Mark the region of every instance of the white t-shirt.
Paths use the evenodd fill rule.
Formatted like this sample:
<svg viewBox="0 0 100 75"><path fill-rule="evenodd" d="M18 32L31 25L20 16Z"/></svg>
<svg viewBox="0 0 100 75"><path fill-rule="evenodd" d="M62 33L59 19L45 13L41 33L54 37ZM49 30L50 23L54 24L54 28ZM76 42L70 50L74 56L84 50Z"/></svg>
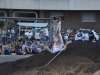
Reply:
<svg viewBox="0 0 100 75"><path fill-rule="evenodd" d="M26 32L25 35L29 37L27 38L30 39L33 34L32 32L28 33L30 32Z"/></svg>
<svg viewBox="0 0 100 75"><path fill-rule="evenodd" d="M56 52L60 51L63 46L63 44L58 47L55 47L52 51L52 53L56 53Z"/></svg>
<svg viewBox="0 0 100 75"><path fill-rule="evenodd" d="M22 45L22 50L25 51L25 49L26 45Z"/></svg>

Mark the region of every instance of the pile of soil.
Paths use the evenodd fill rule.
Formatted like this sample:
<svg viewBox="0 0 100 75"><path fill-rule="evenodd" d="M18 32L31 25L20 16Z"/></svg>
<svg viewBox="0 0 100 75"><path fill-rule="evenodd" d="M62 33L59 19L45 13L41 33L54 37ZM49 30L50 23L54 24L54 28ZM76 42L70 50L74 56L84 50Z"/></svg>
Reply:
<svg viewBox="0 0 100 75"><path fill-rule="evenodd" d="M54 57L57 53L53 54L50 53L46 51L36 54L28 58L23 59L12 62L8 62L2 63L0 65L0 75L91 75L95 72L99 70L100 70L100 43L83 42L74 42L70 44L69 44L66 50L62 52L61 53L58 57L54 59L51 63L44 67L45 64ZM100 71L99 74L97 75L100 75Z"/></svg>

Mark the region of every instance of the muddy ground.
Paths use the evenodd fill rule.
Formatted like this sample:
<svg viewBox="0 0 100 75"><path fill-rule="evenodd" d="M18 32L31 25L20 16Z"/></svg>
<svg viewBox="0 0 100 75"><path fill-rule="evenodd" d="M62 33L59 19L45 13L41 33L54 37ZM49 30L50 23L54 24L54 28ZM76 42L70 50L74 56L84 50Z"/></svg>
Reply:
<svg viewBox="0 0 100 75"><path fill-rule="evenodd" d="M58 57L54 59L51 63L44 67L45 64L57 54L58 53L52 54L46 51L36 54L28 58L23 59L12 62L8 62L2 63L0 65L0 75L91 75L95 72L99 70L100 70L100 43L83 42L74 42L70 44L69 44L66 50L61 53ZM100 75L100 72L97 74Z"/></svg>

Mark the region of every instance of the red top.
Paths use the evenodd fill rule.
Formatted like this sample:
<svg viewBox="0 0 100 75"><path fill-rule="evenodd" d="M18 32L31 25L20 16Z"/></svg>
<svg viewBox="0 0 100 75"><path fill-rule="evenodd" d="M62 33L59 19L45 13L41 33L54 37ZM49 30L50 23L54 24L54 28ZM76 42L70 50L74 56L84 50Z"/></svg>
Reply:
<svg viewBox="0 0 100 75"><path fill-rule="evenodd" d="M75 36L76 34L73 30L70 34L71 36Z"/></svg>

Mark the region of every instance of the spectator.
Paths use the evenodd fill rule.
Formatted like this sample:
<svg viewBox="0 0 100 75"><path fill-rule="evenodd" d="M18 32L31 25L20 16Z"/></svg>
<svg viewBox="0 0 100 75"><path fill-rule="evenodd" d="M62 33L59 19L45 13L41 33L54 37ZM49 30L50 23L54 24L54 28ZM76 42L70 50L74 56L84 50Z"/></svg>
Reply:
<svg viewBox="0 0 100 75"><path fill-rule="evenodd" d="M22 38L20 37L19 37L15 40L18 42L22 42Z"/></svg>
<svg viewBox="0 0 100 75"><path fill-rule="evenodd" d="M34 35L32 35L30 40L32 41L36 39L35 38Z"/></svg>
<svg viewBox="0 0 100 75"><path fill-rule="evenodd" d="M26 45L26 49L25 50L27 54L31 54L32 52L32 43L29 41L27 41Z"/></svg>
<svg viewBox="0 0 100 75"><path fill-rule="evenodd" d="M8 44L11 44L11 42L9 38L8 39L6 43Z"/></svg>
<svg viewBox="0 0 100 75"><path fill-rule="evenodd" d="M0 40L0 55L2 52L2 42Z"/></svg>
<svg viewBox="0 0 100 75"><path fill-rule="evenodd" d="M11 53L15 53L15 43L11 42Z"/></svg>
<svg viewBox="0 0 100 75"><path fill-rule="evenodd" d="M70 36L71 31L70 26L67 31L68 36Z"/></svg>
<svg viewBox="0 0 100 75"><path fill-rule="evenodd" d="M26 53L22 50L22 46L20 42L18 42L18 44L16 48L16 54L19 55L24 55Z"/></svg>
<svg viewBox="0 0 100 75"><path fill-rule="evenodd" d="M88 36L89 36L89 41L91 42L95 39L94 34L91 29Z"/></svg>
<svg viewBox="0 0 100 75"><path fill-rule="evenodd" d="M70 34L70 38L68 38L72 41L76 40L75 39L76 32L74 28Z"/></svg>
<svg viewBox="0 0 100 75"><path fill-rule="evenodd" d="M77 34L78 40L81 41L83 40L83 32L80 30Z"/></svg>
<svg viewBox="0 0 100 75"><path fill-rule="evenodd" d="M6 44L4 48L4 54L6 55L10 55L11 53L11 44L7 43Z"/></svg>
<svg viewBox="0 0 100 75"><path fill-rule="evenodd" d="M65 33L63 28L61 31L62 38L64 42L64 37Z"/></svg>
<svg viewBox="0 0 100 75"><path fill-rule="evenodd" d="M7 40L7 34L6 36L7 32L5 28L3 28L2 31L1 35L3 44L5 45L5 44Z"/></svg>
<svg viewBox="0 0 100 75"><path fill-rule="evenodd" d="M15 32L14 27L11 31L10 36L11 38L11 42L14 42L15 40Z"/></svg>
<svg viewBox="0 0 100 75"><path fill-rule="evenodd" d="M45 29L42 28L39 33L40 37L40 38L43 42L45 45L46 41L45 35L46 37Z"/></svg>
<svg viewBox="0 0 100 75"><path fill-rule="evenodd" d="M11 38L10 35L11 31L12 30L8 29L7 34L7 39Z"/></svg>
<svg viewBox="0 0 100 75"><path fill-rule="evenodd" d="M37 45L36 41L33 41L32 48L32 53L35 54L39 52L40 52L40 50Z"/></svg>
<svg viewBox="0 0 100 75"><path fill-rule="evenodd" d="M45 45L50 48L52 47L50 40L47 40L46 44Z"/></svg>
<svg viewBox="0 0 100 75"><path fill-rule="evenodd" d="M40 52L44 51L43 45L44 47L44 43L41 39L40 42L38 45L38 51ZM45 44L46 44L46 43L45 42Z"/></svg>

